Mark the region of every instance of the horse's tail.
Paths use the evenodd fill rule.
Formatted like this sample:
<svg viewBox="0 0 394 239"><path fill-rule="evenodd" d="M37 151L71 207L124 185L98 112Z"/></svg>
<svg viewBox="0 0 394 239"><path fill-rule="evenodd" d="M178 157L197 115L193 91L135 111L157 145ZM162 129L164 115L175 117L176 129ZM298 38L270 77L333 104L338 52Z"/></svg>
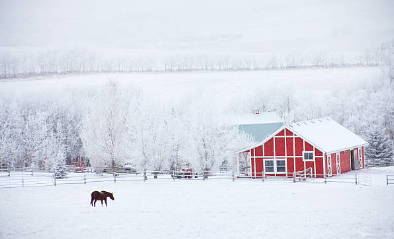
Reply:
<svg viewBox="0 0 394 239"><path fill-rule="evenodd" d="M91 200L90 204L93 206L94 197L92 192L91 196Z"/></svg>

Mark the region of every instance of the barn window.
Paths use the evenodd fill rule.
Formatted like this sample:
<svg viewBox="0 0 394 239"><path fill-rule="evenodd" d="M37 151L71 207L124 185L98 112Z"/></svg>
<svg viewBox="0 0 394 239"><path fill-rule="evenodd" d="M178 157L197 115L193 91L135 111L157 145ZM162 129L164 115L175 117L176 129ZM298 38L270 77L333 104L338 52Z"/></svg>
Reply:
<svg viewBox="0 0 394 239"><path fill-rule="evenodd" d="M286 172L286 165L285 160L277 160L276 162L276 166L277 172Z"/></svg>
<svg viewBox="0 0 394 239"><path fill-rule="evenodd" d="M286 163L284 159L265 159L265 172L270 173L286 172Z"/></svg>
<svg viewBox="0 0 394 239"><path fill-rule="evenodd" d="M312 151L304 151L303 153L303 157L304 161L313 161L314 159L314 152Z"/></svg>
<svg viewBox="0 0 394 239"><path fill-rule="evenodd" d="M274 167L274 161L272 160L265 160L265 172L275 172Z"/></svg>

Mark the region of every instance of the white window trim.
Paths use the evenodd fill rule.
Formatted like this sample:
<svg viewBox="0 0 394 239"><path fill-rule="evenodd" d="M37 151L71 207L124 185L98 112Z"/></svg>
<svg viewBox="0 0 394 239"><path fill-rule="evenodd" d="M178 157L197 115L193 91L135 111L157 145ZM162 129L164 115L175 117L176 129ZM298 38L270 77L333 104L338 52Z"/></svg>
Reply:
<svg viewBox="0 0 394 239"><path fill-rule="evenodd" d="M287 160L283 158L270 158L268 159L264 159L264 173L269 174L287 174ZM274 167L274 171L270 172L268 172L266 171L266 167L265 162L268 161L272 161L274 162L273 169ZM277 161L284 161L285 163L284 168L285 166L285 171L278 172L277 169Z"/></svg>
<svg viewBox="0 0 394 239"><path fill-rule="evenodd" d="M303 151L302 155L303 161L308 161L306 162L311 161L309 162L315 161L315 155L314 151ZM312 153L313 155L313 159L309 160L311 159L305 159L305 153Z"/></svg>

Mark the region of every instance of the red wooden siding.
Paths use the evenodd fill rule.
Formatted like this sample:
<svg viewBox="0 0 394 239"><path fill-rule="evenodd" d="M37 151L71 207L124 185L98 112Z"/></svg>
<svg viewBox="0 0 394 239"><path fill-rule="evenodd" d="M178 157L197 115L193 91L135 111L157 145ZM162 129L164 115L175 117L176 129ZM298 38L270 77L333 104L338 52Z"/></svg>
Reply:
<svg viewBox="0 0 394 239"><path fill-rule="evenodd" d="M289 131L291 130L285 129L286 135L287 136L292 136L293 134L293 132Z"/></svg>
<svg viewBox="0 0 394 239"><path fill-rule="evenodd" d="M264 156L273 156L273 139L268 140L266 143L265 143L263 147L264 147Z"/></svg>
<svg viewBox="0 0 394 239"><path fill-rule="evenodd" d="M338 174L337 170L336 157L336 153L332 153L331 155L332 169L332 175L336 175Z"/></svg>
<svg viewBox="0 0 394 239"><path fill-rule="evenodd" d="M280 131L277 135L276 133L276 136L284 136L284 131L286 130L284 130Z"/></svg>
<svg viewBox="0 0 394 239"><path fill-rule="evenodd" d="M313 146L307 142L305 142L305 147L304 151L313 151Z"/></svg>
<svg viewBox="0 0 394 239"><path fill-rule="evenodd" d="M316 171L316 176L319 177L324 174L323 167L323 157L321 156L319 157L315 157Z"/></svg>
<svg viewBox="0 0 394 239"><path fill-rule="evenodd" d="M294 157L288 157L287 160L287 172L294 172ZM287 175L290 176L292 175Z"/></svg>
<svg viewBox="0 0 394 239"><path fill-rule="evenodd" d="M340 156L341 170L342 173L347 172L351 170L350 159L350 151L348 150L346 151L344 151L340 152Z"/></svg>
<svg viewBox="0 0 394 239"><path fill-rule="evenodd" d="M263 159L261 158L257 158L256 161L256 175L257 177L261 177L263 174L262 175L263 169L263 162L262 164Z"/></svg>
<svg viewBox="0 0 394 239"><path fill-rule="evenodd" d="M281 138L275 138L275 155L278 156L285 156L285 146L284 148L285 142L285 138L283 137Z"/></svg>
<svg viewBox="0 0 394 239"><path fill-rule="evenodd" d="M304 164L303 158L301 157L296 157L296 171L301 171L305 169Z"/></svg>
<svg viewBox="0 0 394 239"><path fill-rule="evenodd" d="M296 155L294 156L302 156L303 150L303 139L299 137L295 137L294 140L295 138L295 151Z"/></svg>
<svg viewBox="0 0 394 239"><path fill-rule="evenodd" d="M255 150L255 155L257 155L261 156L263 154L262 151L262 147L257 147L253 150Z"/></svg>
<svg viewBox="0 0 394 239"><path fill-rule="evenodd" d="M293 143L294 139L291 137L287 137L286 140L287 156L294 156Z"/></svg>
<svg viewBox="0 0 394 239"><path fill-rule="evenodd" d="M322 157L323 155L323 153L319 150L315 148L314 154L315 152L315 157Z"/></svg>

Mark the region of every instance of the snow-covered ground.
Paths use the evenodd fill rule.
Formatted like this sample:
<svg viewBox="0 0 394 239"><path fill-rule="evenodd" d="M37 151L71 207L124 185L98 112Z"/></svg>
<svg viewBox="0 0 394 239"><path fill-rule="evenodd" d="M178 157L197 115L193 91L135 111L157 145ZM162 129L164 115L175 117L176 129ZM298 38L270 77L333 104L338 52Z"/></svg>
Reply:
<svg viewBox="0 0 394 239"><path fill-rule="evenodd" d="M1 189L0 206L0 238L167 238L394 238L394 185L385 186L385 174L394 174L394 167L390 168L375 168L358 171L362 178L369 178L368 185L349 183L296 183L280 181L240 180L233 182L229 180L160 180L112 182L102 182L83 184ZM107 208L100 205L94 208L89 205L90 193L94 190L106 190L114 193L115 201L110 201ZM346 174L342 177L352 178L353 174Z"/></svg>
<svg viewBox="0 0 394 239"><path fill-rule="evenodd" d="M350 92L368 87L385 75L381 67L353 67L349 68L319 68L284 70L254 71L222 72L186 72L164 73L115 73L62 75L37 77L15 80L0 80L0 94L4 97L8 96L31 100L36 99L51 99L56 102L66 97L77 98L82 98L90 93L107 85L109 81L116 82L123 87L139 89L144 98L160 104L178 104L185 101L190 104L197 101L203 104L220 109L226 109L233 105L239 106L246 102L255 101L262 99L269 103L279 101L284 95L293 96L305 101L314 98L315 102L321 101L328 102L342 94L343 91L337 89L345 89Z"/></svg>

